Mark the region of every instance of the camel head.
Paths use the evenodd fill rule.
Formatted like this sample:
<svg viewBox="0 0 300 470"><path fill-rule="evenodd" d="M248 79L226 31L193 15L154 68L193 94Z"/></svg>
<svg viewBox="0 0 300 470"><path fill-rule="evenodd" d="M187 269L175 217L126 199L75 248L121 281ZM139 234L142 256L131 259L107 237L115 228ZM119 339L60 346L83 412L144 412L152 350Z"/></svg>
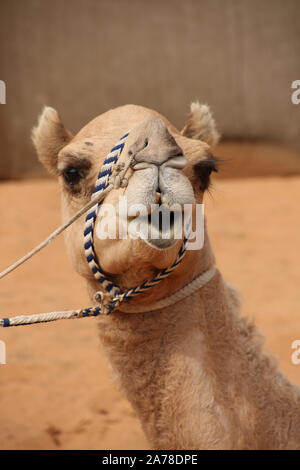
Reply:
<svg viewBox="0 0 300 470"><path fill-rule="evenodd" d="M176 257L182 242L183 232L176 226L177 220L182 222L185 204L193 208L202 201L204 192L209 186L211 172L216 170L216 161L211 153L211 147L219 140L213 119L207 106L193 102L188 120L181 133L157 112L139 106L129 105L110 110L91 121L74 136L64 127L57 112L53 108L45 107L33 134L33 141L40 160L49 172L57 177L62 191L62 212L64 221L69 218L90 200L98 175L106 156L124 134L129 133L118 162L125 162L131 158L131 165L126 174L127 186L112 190L105 199L95 224L94 243L95 252L102 270L121 288L133 287L152 277L155 272L171 265ZM100 289L92 274L85 258L83 238L85 216L81 216L67 231L65 236L68 253L76 270L87 279L92 292ZM132 231L126 236L120 236L120 228L125 222ZM170 223L163 226L159 212L170 218ZM109 225L114 236L102 236ZM115 219L113 224L111 214L107 210L114 210ZM125 216L119 207L125 208L124 203L127 209ZM137 236L142 231L147 237ZM158 216L151 218L156 209Z"/></svg>

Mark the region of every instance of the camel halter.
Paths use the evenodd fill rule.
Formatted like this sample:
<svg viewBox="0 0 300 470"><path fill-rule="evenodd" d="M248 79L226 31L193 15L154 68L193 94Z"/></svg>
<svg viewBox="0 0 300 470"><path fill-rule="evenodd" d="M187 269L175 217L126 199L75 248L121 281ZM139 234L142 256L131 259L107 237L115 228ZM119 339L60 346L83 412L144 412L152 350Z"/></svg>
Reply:
<svg viewBox="0 0 300 470"><path fill-rule="evenodd" d="M191 228L191 219L189 221L181 247L175 260L171 266L162 270L152 279L144 282L138 286L122 292L119 287L108 279L100 267L95 254L93 239L94 226L102 201L111 190L127 186L128 182L125 176L133 157L126 164L122 163L117 165L117 161L123 150L128 133L127 132L111 150L105 160L97 179L90 202L81 209L72 217L51 234L48 238L27 254L0 274L0 280L45 247L51 242L63 231L88 210L85 223L84 236L84 247L86 259L94 276L105 291L100 291L95 294L94 299L99 305L83 309L44 313L31 315L23 315L10 318L0 318L0 326L7 327L65 319L97 316L102 313L109 314L123 302L128 302L131 298L143 293L158 284L175 270L184 258ZM211 267L186 286L168 297L144 306L132 306L128 305L122 310L126 312L146 312L166 307L175 303L199 289L209 282L216 273L216 267Z"/></svg>

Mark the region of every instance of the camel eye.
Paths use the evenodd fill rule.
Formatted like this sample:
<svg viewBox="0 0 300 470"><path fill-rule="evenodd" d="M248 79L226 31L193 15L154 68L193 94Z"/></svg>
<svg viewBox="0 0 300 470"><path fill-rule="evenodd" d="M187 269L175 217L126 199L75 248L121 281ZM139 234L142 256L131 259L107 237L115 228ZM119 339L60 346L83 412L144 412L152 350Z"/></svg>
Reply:
<svg viewBox="0 0 300 470"><path fill-rule="evenodd" d="M83 172L74 167L68 167L67 169L63 171L62 175L64 179L67 184L73 186L73 185L77 185L84 176Z"/></svg>

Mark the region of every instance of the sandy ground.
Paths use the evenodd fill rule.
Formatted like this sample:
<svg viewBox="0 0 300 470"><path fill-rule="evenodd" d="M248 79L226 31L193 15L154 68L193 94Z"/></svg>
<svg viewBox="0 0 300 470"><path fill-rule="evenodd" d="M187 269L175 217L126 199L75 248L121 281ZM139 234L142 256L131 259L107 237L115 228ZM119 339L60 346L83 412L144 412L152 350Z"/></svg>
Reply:
<svg viewBox="0 0 300 470"><path fill-rule="evenodd" d="M110 378L108 367L97 336L96 319L84 319L0 330L0 339L5 341L7 350L7 365L0 365L0 449L147 449L147 444L135 415ZM279 358L282 369L292 381L300 384L300 365L293 365L291 358L293 341L300 338L300 308L299 304L300 268L299 258L300 246L300 214L299 210L300 190L300 177L272 178L216 181L212 195L206 197L206 213L210 235L215 251L218 265L227 280L239 288L243 297L243 315L254 318L267 338L265 347ZM74 273L66 256L62 237L17 271L0 282L0 316L82 307L89 305L83 281ZM0 238L0 271L44 238L60 223L59 192L55 182L48 180L0 183L0 207L1 215Z"/></svg>

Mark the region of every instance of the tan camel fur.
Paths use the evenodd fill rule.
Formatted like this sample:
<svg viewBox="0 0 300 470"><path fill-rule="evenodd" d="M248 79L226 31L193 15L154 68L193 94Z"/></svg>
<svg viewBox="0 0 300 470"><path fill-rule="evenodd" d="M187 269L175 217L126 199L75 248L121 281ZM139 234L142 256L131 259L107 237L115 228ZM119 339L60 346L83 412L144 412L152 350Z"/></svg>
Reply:
<svg viewBox="0 0 300 470"><path fill-rule="evenodd" d="M99 317L99 329L102 342L116 379L137 413L151 446L158 449L300 449L300 390L289 382L280 371L275 359L262 350L262 339L255 326L239 315L239 303L235 291L224 282L218 270L214 278L200 290L170 307L146 313L128 313L117 311L108 316ZM140 167L135 170L129 169L129 186L110 192L104 202L116 205L119 195L128 195L128 203L143 202L148 206L157 200L157 189L159 184L161 201L165 204L188 201L200 203L209 184L209 174L218 168L209 148L219 140L214 121L207 106L193 103L188 121L180 133L160 114L142 107L130 105L111 110L91 121L74 138L64 127L56 111L51 108L45 108L33 133L33 140L40 160L51 174L57 175L62 192L62 211L64 220L73 214L89 200L99 171L105 157L122 136L130 130L120 161L133 154ZM176 257L181 240L170 240L162 246L159 241L146 241L139 239L101 240L95 236L95 249L100 265L110 278L123 289L136 286L172 263ZM147 304L176 292L216 262L205 230L205 241L202 250L188 251L179 268L159 285L131 301L132 305ZM75 269L86 279L91 300L99 287L85 259L83 246L84 216L69 228L65 237L67 250ZM183 169L173 166L164 172L161 168L168 159L181 158L183 153L187 161Z"/></svg>

